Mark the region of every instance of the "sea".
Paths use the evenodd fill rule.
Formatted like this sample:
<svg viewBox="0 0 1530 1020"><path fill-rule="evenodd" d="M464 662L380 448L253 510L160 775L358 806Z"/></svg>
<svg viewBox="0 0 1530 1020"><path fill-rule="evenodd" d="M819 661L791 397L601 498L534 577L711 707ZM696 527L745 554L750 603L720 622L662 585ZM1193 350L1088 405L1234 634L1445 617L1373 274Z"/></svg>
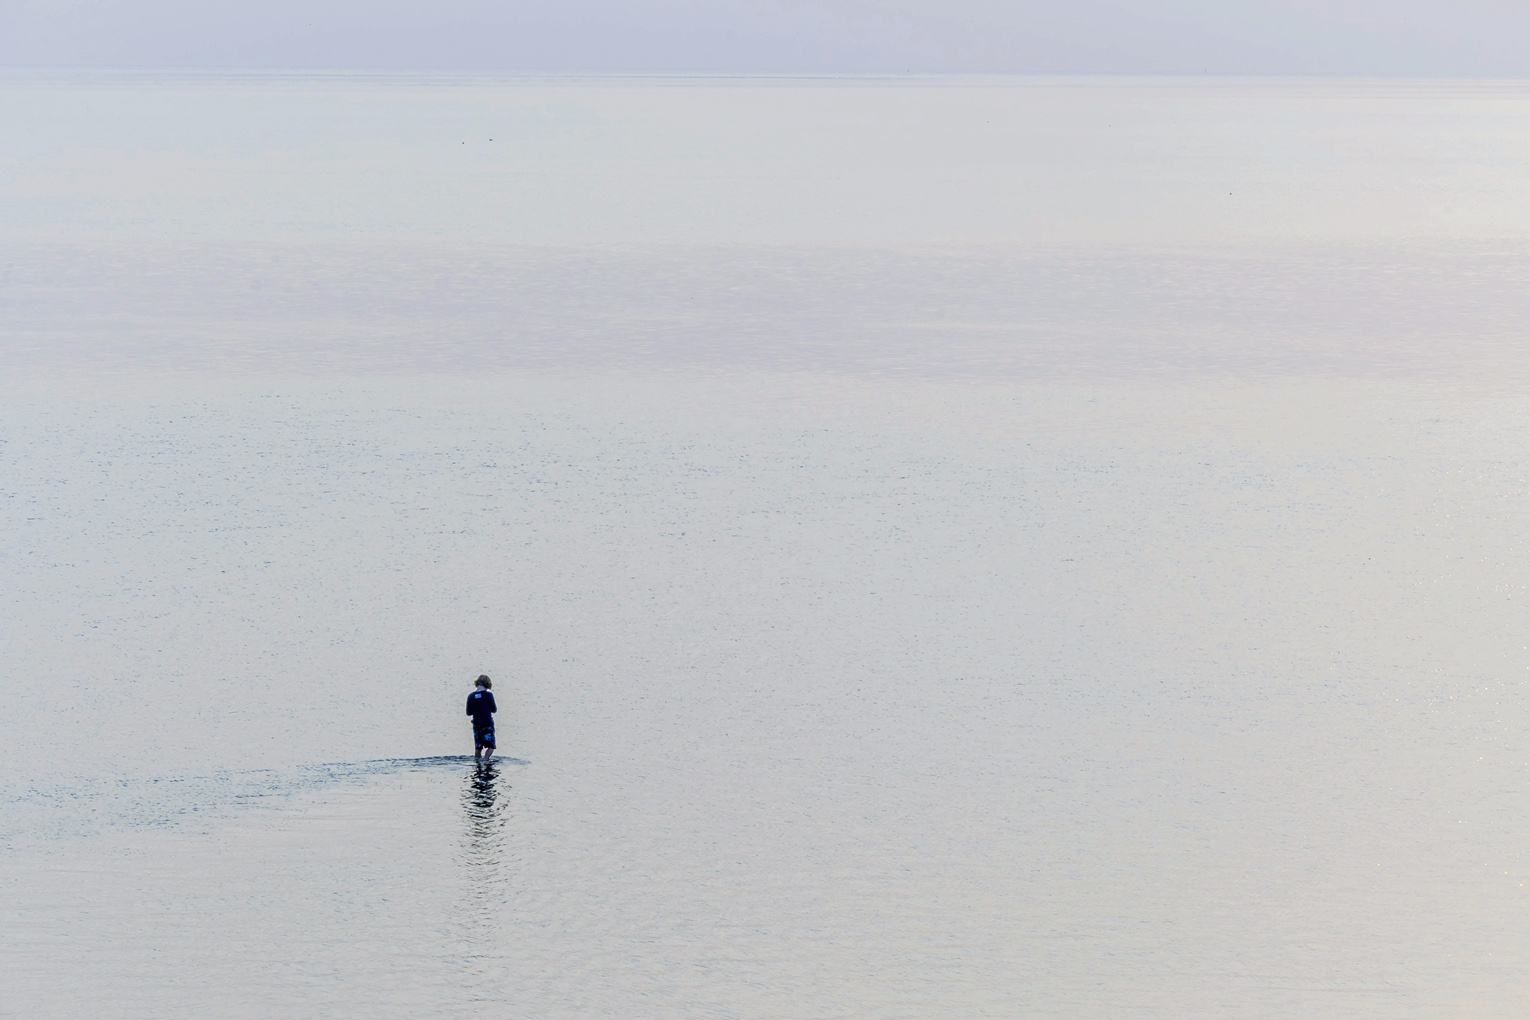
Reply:
<svg viewBox="0 0 1530 1020"><path fill-rule="evenodd" d="M0 1017L30 1020L185 1018L923 1020L1469 1020L1530 1016L1530 82L1481 80L1035 77L659 77L54 71L0 75ZM463 701L479 673L493 677L499 756L476 765Z"/></svg>

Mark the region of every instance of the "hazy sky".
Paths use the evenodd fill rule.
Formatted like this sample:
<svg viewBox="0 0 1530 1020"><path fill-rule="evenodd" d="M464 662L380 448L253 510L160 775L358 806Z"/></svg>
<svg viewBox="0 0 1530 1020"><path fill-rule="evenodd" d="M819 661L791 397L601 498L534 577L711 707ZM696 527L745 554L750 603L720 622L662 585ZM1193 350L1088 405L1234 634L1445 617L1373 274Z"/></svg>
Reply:
<svg viewBox="0 0 1530 1020"><path fill-rule="evenodd" d="M1530 0L266 0L238 3L215 0L0 0L0 65L409 68L557 71L887 72L924 71L1251 73L1336 73L1530 75Z"/></svg>

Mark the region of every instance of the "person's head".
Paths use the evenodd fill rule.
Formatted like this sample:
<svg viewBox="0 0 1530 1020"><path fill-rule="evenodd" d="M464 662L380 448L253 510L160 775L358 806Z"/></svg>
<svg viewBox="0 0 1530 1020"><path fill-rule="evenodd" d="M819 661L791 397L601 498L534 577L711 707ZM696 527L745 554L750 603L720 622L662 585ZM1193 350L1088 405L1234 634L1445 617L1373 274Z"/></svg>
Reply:
<svg viewBox="0 0 1530 1020"><path fill-rule="evenodd" d="M476 681L476 685L481 688L488 689L492 689L492 683L490 679L487 675L480 675Z"/></svg>

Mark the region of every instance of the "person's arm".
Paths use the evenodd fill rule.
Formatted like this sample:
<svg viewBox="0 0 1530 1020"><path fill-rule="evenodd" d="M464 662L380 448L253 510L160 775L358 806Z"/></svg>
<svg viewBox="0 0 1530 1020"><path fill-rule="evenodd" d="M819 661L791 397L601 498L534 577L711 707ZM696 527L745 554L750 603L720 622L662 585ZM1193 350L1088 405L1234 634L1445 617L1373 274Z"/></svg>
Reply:
<svg viewBox="0 0 1530 1020"><path fill-rule="evenodd" d="M473 713L472 695L470 694L467 699L465 714L471 716Z"/></svg>
<svg viewBox="0 0 1530 1020"><path fill-rule="evenodd" d="M494 699L492 692L486 692L486 696L488 699L489 707L489 711L491 714L497 712L497 705Z"/></svg>

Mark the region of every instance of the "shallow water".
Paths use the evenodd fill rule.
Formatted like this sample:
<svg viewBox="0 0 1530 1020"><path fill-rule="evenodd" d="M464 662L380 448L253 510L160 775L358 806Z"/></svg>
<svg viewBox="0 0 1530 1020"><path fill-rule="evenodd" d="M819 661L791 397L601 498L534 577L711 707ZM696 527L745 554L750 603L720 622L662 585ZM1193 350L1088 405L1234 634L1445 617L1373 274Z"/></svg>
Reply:
<svg viewBox="0 0 1530 1020"><path fill-rule="evenodd" d="M5 1016L642 1017L1512 1017L1525 1013L1527 701L1523 253L1510 207L1493 236L1458 218L1438 240L1379 239L1363 216L1329 235L1161 245L1128 213L1107 243L1082 219L1078 237L941 249L907 217L901 247L723 244L714 236L658 247L547 238L238 238L228 221L158 237L129 216L142 196L52 238L15 231L4 282L4 401L0 405L0 906ZM189 129L239 89L165 91L141 148L202 155L201 190L169 205L165 223L189 221L228 153ZM1418 146L1421 111L1470 109L1483 153L1513 156L1516 98L1413 86L1365 96L1411 126L1396 147ZM1096 82L1090 99L1215 139L1244 84L1194 94ZM718 111L794 92L732 84L695 109L685 89L578 94L609 109L681 95L663 124L703 140ZM503 761L475 768L461 702L479 671L495 676ZM1308 83L1259 93L1286 125L1355 100ZM477 83L452 102L562 110L533 84ZM447 92L345 81L347 102L440 104ZM1429 180L1481 173L1401 162L1388 192L1403 206ZM283 82L239 98L255 116L332 86ZM96 86L51 83L53 102L122 110ZM315 196L339 188L299 176L336 154L271 157ZM1014 88L1010 100L1060 117L1077 95ZM368 120L349 134L395 150L414 144ZM310 145L327 123L319 113L272 139ZM961 99L948 82L916 93L915 110ZM849 93L900 114L902 87Z"/></svg>

